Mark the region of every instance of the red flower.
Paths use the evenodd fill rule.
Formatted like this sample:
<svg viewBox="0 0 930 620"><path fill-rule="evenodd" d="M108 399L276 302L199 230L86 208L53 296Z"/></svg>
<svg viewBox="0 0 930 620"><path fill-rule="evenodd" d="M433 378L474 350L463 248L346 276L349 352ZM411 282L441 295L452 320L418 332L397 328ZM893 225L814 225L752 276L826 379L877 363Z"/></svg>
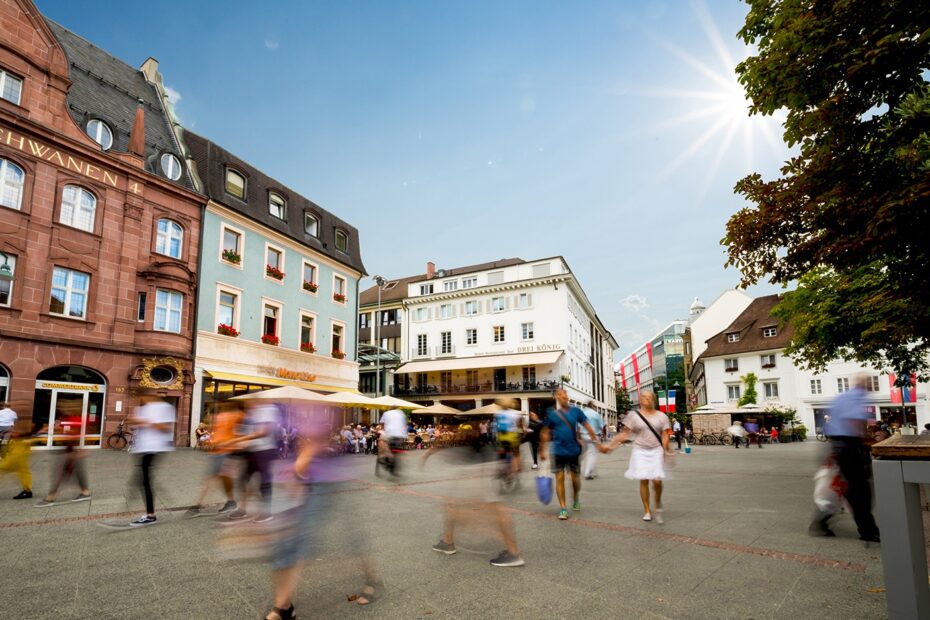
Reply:
<svg viewBox="0 0 930 620"><path fill-rule="evenodd" d="M280 341L279 337L271 334L265 334L267 335L262 335L261 340L263 343L277 346Z"/></svg>
<svg viewBox="0 0 930 620"><path fill-rule="evenodd" d="M277 268L270 265L266 265L266 275L275 279L282 280L285 276L284 272Z"/></svg>
<svg viewBox="0 0 930 620"><path fill-rule="evenodd" d="M240 332L230 325L226 324L219 324L217 328L218 333L224 335L232 337L238 337L240 334Z"/></svg>

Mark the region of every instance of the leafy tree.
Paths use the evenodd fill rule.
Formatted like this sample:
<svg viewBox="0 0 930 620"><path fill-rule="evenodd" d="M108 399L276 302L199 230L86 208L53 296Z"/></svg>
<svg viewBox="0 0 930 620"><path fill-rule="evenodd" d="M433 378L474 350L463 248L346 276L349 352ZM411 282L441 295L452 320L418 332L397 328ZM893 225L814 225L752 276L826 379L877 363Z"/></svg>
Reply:
<svg viewBox="0 0 930 620"><path fill-rule="evenodd" d="M617 411L620 416L633 409L633 403L626 388L618 387L616 394L616 401Z"/></svg>
<svg viewBox="0 0 930 620"><path fill-rule="evenodd" d="M908 0L747 0L750 9L739 37L759 50L737 66L737 74L751 102L750 113L768 115L778 110L787 111L783 138L799 152L785 164L778 179L764 180L757 172L738 181L735 190L752 204L730 218L723 242L728 246L728 265L740 268L744 287L766 278L783 285L798 281L797 290L785 294L775 313L796 328L789 350L802 365L818 371L835 358L855 359L905 375L913 371L926 378L930 348L930 170L930 88L926 79L930 63L930 3Z"/></svg>
<svg viewBox="0 0 930 620"><path fill-rule="evenodd" d="M758 379L754 373L750 372L745 375L740 377L741 381L747 386L738 402L738 406L743 406L749 404L756 404L758 395L755 387L757 383Z"/></svg>

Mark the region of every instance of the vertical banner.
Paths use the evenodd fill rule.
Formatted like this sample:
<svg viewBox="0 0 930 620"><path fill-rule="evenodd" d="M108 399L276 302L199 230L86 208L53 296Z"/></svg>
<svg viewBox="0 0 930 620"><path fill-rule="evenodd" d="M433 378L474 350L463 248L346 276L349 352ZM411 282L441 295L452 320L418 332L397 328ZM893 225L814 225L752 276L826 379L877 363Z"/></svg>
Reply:
<svg viewBox="0 0 930 620"><path fill-rule="evenodd" d="M650 371L654 370L653 369L653 350L651 341L645 344L648 357Z"/></svg>
<svg viewBox="0 0 930 620"><path fill-rule="evenodd" d="M897 378L896 374L888 374L891 402L894 404L916 403L917 395L917 380L916 374L910 374L909 386L902 388L895 385Z"/></svg>
<svg viewBox="0 0 930 620"><path fill-rule="evenodd" d="M632 357L633 370L634 376L634 381L638 391L640 385L640 381L637 355L634 353Z"/></svg>
<svg viewBox="0 0 930 620"><path fill-rule="evenodd" d="M622 387L625 389L627 388L626 377L625 362L621 362L620 369L621 379L622 383Z"/></svg>

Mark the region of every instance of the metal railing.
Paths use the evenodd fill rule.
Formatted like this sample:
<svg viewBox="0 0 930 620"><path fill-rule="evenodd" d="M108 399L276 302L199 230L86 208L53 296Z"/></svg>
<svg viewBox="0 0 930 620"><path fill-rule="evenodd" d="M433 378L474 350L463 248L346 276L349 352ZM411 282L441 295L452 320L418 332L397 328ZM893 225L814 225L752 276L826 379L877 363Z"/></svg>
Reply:
<svg viewBox="0 0 930 620"><path fill-rule="evenodd" d="M493 382L486 382L478 384L438 384L416 385L409 388L393 386L390 394L400 397L406 396L454 394L505 393L536 392L548 392L562 387L561 381L555 380L545 380L547 381Z"/></svg>

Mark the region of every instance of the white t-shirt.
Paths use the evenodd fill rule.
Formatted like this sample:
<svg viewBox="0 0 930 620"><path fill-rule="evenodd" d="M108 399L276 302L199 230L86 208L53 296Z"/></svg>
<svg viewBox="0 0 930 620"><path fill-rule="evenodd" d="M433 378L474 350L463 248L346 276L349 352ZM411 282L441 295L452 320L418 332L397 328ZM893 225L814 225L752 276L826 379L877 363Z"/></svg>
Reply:
<svg viewBox="0 0 930 620"><path fill-rule="evenodd" d="M169 424L167 430L161 430L148 426L138 427L134 433L133 453L155 453L173 451L173 434L176 417L176 411L172 405L163 401L154 401L140 407L136 413L136 417L145 423L154 424Z"/></svg>
<svg viewBox="0 0 930 620"><path fill-rule="evenodd" d="M255 452L277 449L275 430L278 426L278 411L274 405L257 405L247 411L245 419L248 434L252 434L265 431L266 435L257 439L251 440L246 447L246 451Z"/></svg>
<svg viewBox="0 0 930 620"><path fill-rule="evenodd" d="M393 409L384 413L381 419L383 427L383 434L388 438L406 439L407 435L407 420L405 415L400 409Z"/></svg>
<svg viewBox="0 0 930 620"><path fill-rule="evenodd" d="M5 408L0 411L0 428L13 427L18 417L15 411L10 408Z"/></svg>

